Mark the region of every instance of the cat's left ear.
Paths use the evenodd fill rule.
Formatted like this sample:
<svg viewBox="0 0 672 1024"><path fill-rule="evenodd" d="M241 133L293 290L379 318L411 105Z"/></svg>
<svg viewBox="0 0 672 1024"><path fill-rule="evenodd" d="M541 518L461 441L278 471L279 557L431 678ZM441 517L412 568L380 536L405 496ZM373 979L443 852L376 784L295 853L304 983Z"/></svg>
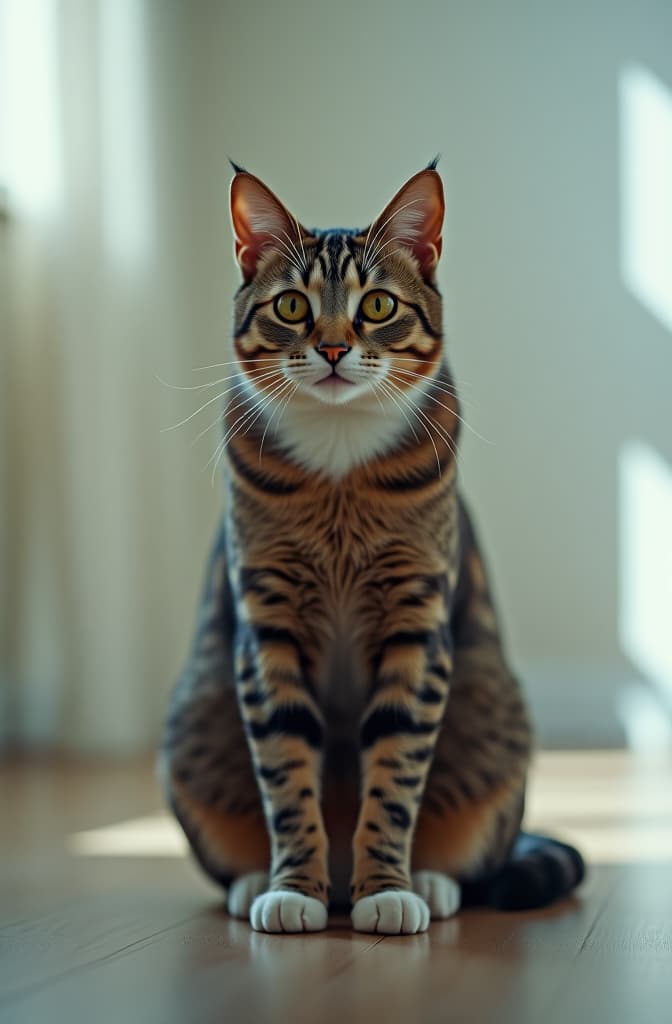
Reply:
<svg viewBox="0 0 672 1024"><path fill-rule="evenodd" d="M432 279L441 253L442 243L441 235L445 208L441 178L431 165L412 177L399 191L374 222L368 232L367 263L372 264L377 254L384 255L394 251L395 244L409 248L417 260L424 277Z"/></svg>

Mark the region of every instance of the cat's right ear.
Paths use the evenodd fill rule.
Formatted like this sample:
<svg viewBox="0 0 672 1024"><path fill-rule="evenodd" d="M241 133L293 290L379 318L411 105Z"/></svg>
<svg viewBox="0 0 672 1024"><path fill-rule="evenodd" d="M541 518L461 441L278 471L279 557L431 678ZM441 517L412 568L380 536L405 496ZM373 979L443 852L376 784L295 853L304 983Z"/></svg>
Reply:
<svg viewBox="0 0 672 1024"><path fill-rule="evenodd" d="M296 261L304 238L307 234L287 209L265 184L253 175L238 169L230 186L230 211L235 240L235 256L246 284L255 276L259 262L270 249L274 249L291 260Z"/></svg>

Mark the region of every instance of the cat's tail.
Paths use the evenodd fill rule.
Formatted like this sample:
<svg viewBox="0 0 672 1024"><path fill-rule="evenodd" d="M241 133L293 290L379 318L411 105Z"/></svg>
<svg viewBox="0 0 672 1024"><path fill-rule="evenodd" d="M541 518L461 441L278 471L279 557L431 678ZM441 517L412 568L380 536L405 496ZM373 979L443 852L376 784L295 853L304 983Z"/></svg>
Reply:
<svg viewBox="0 0 672 1024"><path fill-rule="evenodd" d="M583 881L585 874L585 864L578 850L568 844L552 838L536 834L521 832L514 844L509 859L491 878L482 881L462 883L463 904L486 904L501 910L523 910L543 907L568 894Z"/></svg>

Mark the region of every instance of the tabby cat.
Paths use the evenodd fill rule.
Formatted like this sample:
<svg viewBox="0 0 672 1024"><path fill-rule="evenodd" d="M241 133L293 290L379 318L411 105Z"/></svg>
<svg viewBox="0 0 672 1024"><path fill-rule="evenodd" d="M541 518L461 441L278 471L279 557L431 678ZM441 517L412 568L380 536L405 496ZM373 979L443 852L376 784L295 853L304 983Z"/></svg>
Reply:
<svg viewBox="0 0 672 1024"><path fill-rule="evenodd" d="M242 282L235 299L233 394L223 414L224 433L218 453L223 462L226 496L224 513L209 565L194 649L173 695L160 759L168 798L204 871L228 889L228 910L266 933L323 930L330 905L351 905L353 927L361 932L416 933L472 900L503 908L537 907L569 892L584 876L580 854L563 843L519 832L532 739L522 693L505 660L486 575L470 516L457 490L456 449L462 417L443 342L441 298L435 282L444 210L441 180L433 164L410 179L367 230L307 230L260 180L236 166L231 188L231 215Z"/></svg>

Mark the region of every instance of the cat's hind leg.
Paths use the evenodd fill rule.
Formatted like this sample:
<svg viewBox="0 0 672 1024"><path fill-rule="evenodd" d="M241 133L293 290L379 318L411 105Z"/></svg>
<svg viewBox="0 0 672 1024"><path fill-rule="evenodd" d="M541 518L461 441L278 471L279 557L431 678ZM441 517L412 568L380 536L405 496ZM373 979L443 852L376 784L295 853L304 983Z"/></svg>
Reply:
<svg viewBox="0 0 672 1024"><path fill-rule="evenodd" d="M270 857L269 841L260 798L234 690L225 679L210 677L199 680L186 676L176 689L166 727L159 762L159 768L168 802L186 835L195 858L204 870L214 881L227 888L240 877L255 873L257 878L269 869ZM244 886L240 885L230 897L237 908L248 899L252 903L250 884Z"/></svg>

